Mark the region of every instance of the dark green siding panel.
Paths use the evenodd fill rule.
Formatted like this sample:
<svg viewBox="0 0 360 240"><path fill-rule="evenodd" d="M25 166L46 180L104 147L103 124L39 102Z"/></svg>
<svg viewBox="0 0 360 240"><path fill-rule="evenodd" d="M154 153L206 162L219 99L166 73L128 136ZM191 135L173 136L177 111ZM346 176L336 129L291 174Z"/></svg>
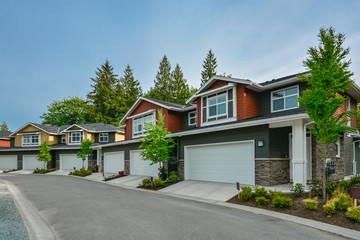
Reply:
<svg viewBox="0 0 360 240"><path fill-rule="evenodd" d="M289 158L289 133L293 132L291 127L284 127L282 128L275 128L269 129L269 154L270 158Z"/></svg>
<svg viewBox="0 0 360 240"><path fill-rule="evenodd" d="M184 159L184 146L192 145L205 144L216 143L237 141L252 140L264 140L266 146L262 147L257 147L255 143L255 158L269 158L269 130L268 125L259 125L259 126L244 128L235 129L206 133L180 137L178 139L180 147L179 150L179 159Z"/></svg>

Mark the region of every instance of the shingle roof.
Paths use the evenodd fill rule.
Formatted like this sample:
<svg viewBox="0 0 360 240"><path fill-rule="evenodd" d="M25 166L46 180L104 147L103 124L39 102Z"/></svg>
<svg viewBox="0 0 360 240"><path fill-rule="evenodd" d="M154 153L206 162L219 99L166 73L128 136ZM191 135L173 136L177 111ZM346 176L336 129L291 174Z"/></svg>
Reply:
<svg viewBox="0 0 360 240"><path fill-rule="evenodd" d="M58 134L59 132L59 127L55 126L46 125L34 123L30 123L33 125L49 133Z"/></svg>
<svg viewBox="0 0 360 240"><path fill-rule="evenodd" d="M98 123L92 123L90 124L78 124L78 126L79 126L85 129L85 130L97 132L106 132L123 131L117 127L110 124Z"/></svg>
<svg viewBox="0 0 360 240"><path fill-rule="evenodd" d="M181 109L182 108L186 106L183 105L174 103L160 100L152 98L144 97L142 98L147 99L158 103L169 107L172 107Z"/></svg>
<svg viewBox="0 0 360 240"><path fill-rule="evenodd" d="M274 79L260 83L259 84L263 86L268 86L266 85L272 84L278 82L280 82L289 78L295 77L301 74L304 74L308 72L309 71L307 71L299 73L286 76L280 78Z"/></svg>
<svg viewBox="0 0 360 240"><path fill-rule="evenodd" d="M0 139L10 139L9 135L13 132L7 131L0 131Z"/></svg>

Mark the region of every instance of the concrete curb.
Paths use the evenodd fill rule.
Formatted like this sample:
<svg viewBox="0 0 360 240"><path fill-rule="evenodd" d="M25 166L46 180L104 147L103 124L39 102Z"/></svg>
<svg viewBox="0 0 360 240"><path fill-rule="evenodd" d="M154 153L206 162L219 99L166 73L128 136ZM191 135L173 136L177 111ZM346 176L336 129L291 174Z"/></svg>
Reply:
<svg viewBox="0 0 360 240"><path fill-rule="evenodd" d="M23 220L25 225L28 232L29 238L31 240L51 240L56 239L55 235L52 230L43 219L39 214L38 210L27 200L25 196L23 196L21 192L11 182L4 180L0 180L6 183L8 189L14 200L16 206Z"/></svg>

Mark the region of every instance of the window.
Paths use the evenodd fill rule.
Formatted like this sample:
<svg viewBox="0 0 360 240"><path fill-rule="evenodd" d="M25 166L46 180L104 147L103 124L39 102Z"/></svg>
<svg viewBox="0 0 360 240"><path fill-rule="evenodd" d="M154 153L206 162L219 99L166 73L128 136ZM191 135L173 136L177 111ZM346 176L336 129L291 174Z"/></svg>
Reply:
<svg viewBox="0 0 360 240"><path fill-rule="evenodd" d="M298 107L298 104L297 99L299 95L298 90L298 86L294 87L292 87L272 92L271 97L272 95L272 112L274 112L286 110L296 108Z"/></svg>
<svg viewBox="0 0 360 240"><path fill-rule="evenodd" d="M350 99L350 97L347 97L346 100L346 110L349 111L351 110ZM350 127L351 127L351 117L348 115L347 119L348 117L347 126Z"/></svg>
<svg viewBox="0 0 360 240"><path fill-rule="evenodd" d="M73 132L69 132L69 144L80 144L82 142L83 138L83 131L75 131Z"/></svg>
<svg viewBox="0 0 360 240"><path fill-rule="evenodd" d="M154 114L149 114L151 115L146 115L146 116L135 119L134 118L133 125L133 136L139 136L144 134L146 133L145 129L144 131L145 123L149 123L154 124Z"/></svg>
<svg viewBox="0 0 360 240"><path fill-rule="evenodd" d="M99 141L102 142L108 142L108 133L100 133L99 136Z"/></svg>
<svg viewBox="0 0 360 240"><path fill-rule="evenodd" d="M66 135L62 135L61 138L61 143L66 143Z"/></svg>
<svg viewBox="0 0 360 240"><path fill-rule="evenodd" d="M197 118L196 111L192 111L194 112L189 112L188 115L188 124L189 126L194 125L196 124L197 120Z"/></svg>
<svg viewBox="0 0 360 240"><path fill-rule="evenodd" d="M39 146L39 135L23 135L22 138L22 146Z"/></svg>
<svg viewBox="0 0 360 240"><path fill-rule="evenodd" d="M340 139L339 137L336 143L336 157L341 157L340 152Z"/></svg>

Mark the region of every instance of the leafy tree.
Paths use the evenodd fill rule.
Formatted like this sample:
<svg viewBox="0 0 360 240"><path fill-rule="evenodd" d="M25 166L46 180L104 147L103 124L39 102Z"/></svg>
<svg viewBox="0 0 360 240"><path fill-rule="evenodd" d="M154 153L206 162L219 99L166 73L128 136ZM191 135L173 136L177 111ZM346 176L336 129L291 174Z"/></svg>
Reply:
<svg viewBox="0 0 360 240"><path fill-rule="evenodd" d="M84 163L87 157L91 155L93 151L94 150L89 147L91 146L93 142L91 140L87 139L85 139L81 144L81 150L77 152L77 156L82 159L83 162L82 167L84 170Z"/></svg>
<svg viewBox="0 0 360 240"><path fill-rule="evenodd" d="M48 113L44 113L39 117L43 119L42 124L47 124L55 126L59 126L77 124L81 124L87 122L89 117L87 111L87 105L86 101L81 98L74 96L76 97L69 97L68 99L58 100L53 101L47 108L48 109Z"/></svg>
<svg viewBox="0 0 360 240"><path fill-rule="evenodd" d="M9 131L8 126L4 120L3 122L0 126L0 131Z"/></svg>
<svg viewBox="0 0 360 240"><path fill-rule="evenodd" d="M124 76L120 78L120 83L118 86L123 88L123 90L125 105L126 110L123 115L127 114L126 113L136 101L142 94L142 89L141 89L139 81L134 79L133 73L133 69L131 69L130 65L127 65L124 71Z"/></svg>
<svg viewBox="0 0 360 240"><path fill-rule="evenodd" d="M349 48L344 49L342 45L345 39L345 35L340 33L336 34L334 29L331 26L329 29L321 28L318 35L319 39L319 43L318 47L310 47L307 52L309 56L302 64L309 70L309 74L303 74L298 77L308 84L309 88L303 92L303 96L299 98L300 106L306 108L306 112L316 125L312 130L312 134L316 136L323 148L323 156L324 160L323 165L323 196L326 200L326 169L327 147L328 144L336 141L344 131L353 129L344 124L349 120L345 117L350 112L345 112L341 114L336 114L336 111L344 104L345 100L343 96L345 90L349 88L351 82L350 78L354 74L348 70L351 61L344 60L349 53Z"/></svg>
<svg viewBox="0 0 360 240"><path fill-rule="evenodd" d="M219 76L224 77L232 78L232 74L226 74L226 72L224 72L224 73L219 75Z"/></svg>
<svg viewBox="0 0 360 240"><path fill-rule="evenodd" d="M176 68L172 71L171 75L173 83L173 98L172 102L185 105L187 99L191 96L191 92L187 83L187 80L184 78L182 70L178 63L175 67Z"/></svg>
<svg viewBox="0 0 360 240"><path fill-rule="evenodd" d="M159 172L164 166L164 161L168 160L172 160L171 155L172 150L175 146L175 141L171 138L165 138L170 133L164 127L164 116L161 110L158 110L157 115L158 113L158 118L155 125L148 123L145 124L145 128L147 134L142 138L140 148L145 148L141 153L142 159L145 160L149 159L152 163L149 165L159 164Z"/></svg>
<svg viewBox="0 0 360 240"><path fill-rule="evenodd" d="M44 169L46 169L47 163L51 162L51 156L50 151L51 151L50 147L49 142L50 141L46 140L39 146L39 153L37 157L38 162L39 161L43 161L44 163Z"/></svg>
<svg viewBox="0 0 360 240"><path fill-rule="evenodd" d="M204 69L201 74L202 77L201 82L201 86L205 84L209 79L215 75L216 75L217 71L216 73L217 62L215 57L214 54L211 49L210 49L204 61L203 60L203 65L202 65Z"/></svg>
<svg viewBox="0 0 360 240"><path fill-rule="evenodd" d="M150 90L147 95L148 96L156 99L170 102L174 100L172 95L173 91L173 82L171 76L171 67L170 63L167 58L165 54L163 58L160 63L159 70L157 73L156 78L154 81L154 87L150 89Z"/></svg>
<svg viewBox="0 0 360 240"><path fill-rule="evenodd" d="M97 68L96 77L90 79L95 83L91 85L92 91L87 94L87 100L89 104L88 111L90 116L91 122L100 122L108 124L119 125L121 110L123 106L124 102L122 98L123 94L119 94L120 88L116 88L116 85L119 84L119 80L108 60L106 60L104 64L99 68Z"/></svg>

